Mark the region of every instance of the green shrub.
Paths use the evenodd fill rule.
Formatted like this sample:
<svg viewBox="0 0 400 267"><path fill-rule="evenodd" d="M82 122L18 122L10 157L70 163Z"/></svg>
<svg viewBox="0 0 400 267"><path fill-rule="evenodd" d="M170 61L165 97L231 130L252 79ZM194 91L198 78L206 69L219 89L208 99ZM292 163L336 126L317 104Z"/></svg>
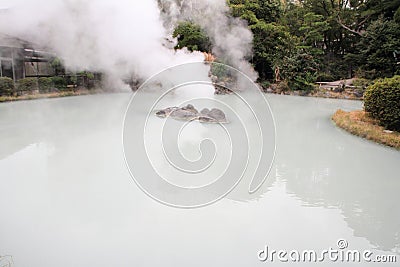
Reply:
<svg viewBox="0 0 400 267"><path fill-rule="evenodd" d="M270 89L271 83L268 81L264 81L260 82L260 84L263 89L264 90L268 89L269 87Z"/></svg>
<svg viewBox="0 0 400 267"><path fill-rule="evenodd" d="M231 72L229 67L228 66L221 63L213 63L211 66L211 74L219 78L219 79L223 79L231 76Z"/></svg>
<svg viewBox="0 0 400 267"><path fill-rule="evenodd" d="M77 85L78 81L78 77L75 73L74 75L71 75L69 79L70 83L74 85Z"/></svg>
<svg viewBox="0 0 400 267"><path fill-rule="evenodd" d="M373 82L374 81L363 78L358 78L353 81L353 86L357 87L357 89L365 89L369 86L373 84Z"/></svg>
<svg viewBox="0 0 400 267"><path fill-rule="evenodd" d="M191 22L185 22L180 22L174 30L173 34L173 38L177 38L178 42L174 49L181 49L185 47L191 51L210 51L211 47L210 40L205 31L198 25Z"/></svg>
<svg viewBox="0 0 400 267"><path fill-rule="evenodd" d="M379 121L381 125L388 129L393 130L400 131L400 76L396 76L392 78L387 78L376 82L372 85L368 87L364 96L364 105L365 111L370 113L371 116Z"/></svg>
<svg viewBox="0 0 400 267"><path fill-rule="evenodd" d="M56 76L55 77L51 77L51 79L54 85L54 87L60 90L62 90L66 88L68 83L67 82L67 81L64 77Z"/></svg>
<svg viewBox="0 0 400 267"><path fill-rule="evenodd" d="M37 90L38 90L38 80L35 78L23 78L17 82L17 91L21 92L25 92L27 91L31 92Z"/></svg>
<svg viewBox="0 0 400 267"><path fill-rule="evenodd" d="M95 77L94 73L86 71L81 71L83 72L78 72L77 75L83 76L88 78L89 79L94 79Z"/></svg>
<svg viewBox="0 0 400 267"><path fill-rule="evenodd" d="M298 53L289 57L285 57L281 64L281 75L283 79L287 81L289 86L291 90L314 90L314 83L316 82L318 66L317 62L313 56L305 53Z"/></svg>
<svg viewBox="0 0 400 267"><path fill-rule="evenodd" d="M12 79L7 77L0 77L0 95L11 95L13 93L14 87L14 83Z"/></svg>
<svg viewBox="0 0 400 267"><path fill-rule="evenodd" d="M39 90L41 93L45 93L48 92L54 87L53 82L51 78L44 77L40 77L38 81L39 86Z"/></svg>

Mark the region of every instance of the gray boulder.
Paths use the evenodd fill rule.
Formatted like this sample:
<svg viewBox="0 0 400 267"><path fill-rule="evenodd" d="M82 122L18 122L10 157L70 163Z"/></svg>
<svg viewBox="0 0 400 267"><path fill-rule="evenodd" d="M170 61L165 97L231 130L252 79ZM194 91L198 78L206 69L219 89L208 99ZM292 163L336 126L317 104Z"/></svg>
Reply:
<svg viewBox="0 0 400 267"><path fill-rule="evenodd" d="M210 110L206 108L199 113L197 109L193 105L189 104L181 108L175 107L169 107L162 110L157 111L156 114L159 117L163 118L170 117L174 119L188 121L193 120L197 120L204 123L227 123L226 117L223 111L219 109L214 108Z"/></svg>

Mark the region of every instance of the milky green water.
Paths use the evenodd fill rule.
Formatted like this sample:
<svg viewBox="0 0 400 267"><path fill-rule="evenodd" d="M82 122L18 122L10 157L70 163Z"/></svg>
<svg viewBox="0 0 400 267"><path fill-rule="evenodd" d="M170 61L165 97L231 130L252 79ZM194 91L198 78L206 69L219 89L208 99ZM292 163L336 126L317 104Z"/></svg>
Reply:
<svg viewBox="0 0 400 267"><path fill-rule="evenodd" d="M369 250L376 254L394 254L400 262L400 152L353 136L336 127L329 118L337 108L350 110L362 108L362 102L267 95L276 120L277 144L276 158L267 180L257 193L250 195L240 187L218 203L198 209L177 209L160 204L147 196L134 183L125 165L122 144L122 123L130 94L113 94L32 101L0 104L0 255L12 255L15 266L233 266L281 266L276 262L259 262L257 253L267 245L272 249L298 250L313 249L318 251L332 247L337 248L336 241L341 238L347 240L350 249ZM297 263L294 266L327 266L327 262L321 264ZM228 102L230 96L215 96ZM397 266L389 264L371 264L371 266ZM340 266L353 264L335 263Z"/></svg>

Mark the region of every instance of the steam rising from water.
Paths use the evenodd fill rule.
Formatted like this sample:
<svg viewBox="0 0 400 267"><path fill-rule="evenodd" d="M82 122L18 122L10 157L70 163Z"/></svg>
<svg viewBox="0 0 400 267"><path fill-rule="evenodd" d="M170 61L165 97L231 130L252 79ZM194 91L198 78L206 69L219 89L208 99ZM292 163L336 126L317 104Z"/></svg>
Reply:
<svg viewBox="0 0 400 267"><path fill-rule="evenodd" d="M203 60L203 56L200 52L191 53L185 50L175 51L166 45L166 39L171 33L171 28L178 20L190 18L203 27L211 37L215 47L214 51L219 57L231 59L229 63L244 70L249 74L251 69L243 59L250 54L251 33L241 21L230 18L226 15L227 8L224 0L213 1L209 0L196 1L200 8L196 12L192 12L188 5L192 2L180 4L172 0L166 0L159 3L154 0L98 0L94 1L80 0L0 0L0 6L8 8L0 14L0 32L31 41L56 52L58 56L62 58L67 68L74 71L87 70L103 72L116 80L133 76L144 79L169 66ZM159 4L163 5L168 4L169 8L162 21ZM171 27L166 30L165 25Z"/></svg>
<svg viewBox="0 0 400 267"><path fill-rule="evenodd" d="M233 18L229 13L229 8L226 4L226 0L158 0L163 11L165 24L167 28L172 29L179 20L190 20L200 25L206 32L212 41L213 47L213 52L227 64L239 69L246 74L254 81L257 79L257 74L248 61L252 53L252 41L253 37L251 31L249 30L245 21L238 18Z"/></svg>

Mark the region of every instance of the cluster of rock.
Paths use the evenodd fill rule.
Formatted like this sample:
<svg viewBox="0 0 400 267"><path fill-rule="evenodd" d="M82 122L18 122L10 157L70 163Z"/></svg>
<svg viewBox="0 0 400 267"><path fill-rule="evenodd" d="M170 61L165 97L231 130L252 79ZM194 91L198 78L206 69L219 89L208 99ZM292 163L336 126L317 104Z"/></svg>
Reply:
<svg viewBox="0 0 400 267"><path fill-rule="evenodd" d="M212 82L215 89L215 92L213 92L217 95L232 94L233 92L232 90L236 87L234 82L232 78L228 78L226 77L223 79L220 78L214 75L210 74L209 77L210 77Z"/></svg>
<svg viewBox="0 0 400 267"><path fill-rule="evenodd" d="M188 121L197 120L204 123L226 123L228 122L224 113L221 109L214 108L210 110L205 108L199 112L193 105L189 104L183 107L170 107L157 111L156 114L159 117L163 118L170 117L174 119Z"/></svg>

